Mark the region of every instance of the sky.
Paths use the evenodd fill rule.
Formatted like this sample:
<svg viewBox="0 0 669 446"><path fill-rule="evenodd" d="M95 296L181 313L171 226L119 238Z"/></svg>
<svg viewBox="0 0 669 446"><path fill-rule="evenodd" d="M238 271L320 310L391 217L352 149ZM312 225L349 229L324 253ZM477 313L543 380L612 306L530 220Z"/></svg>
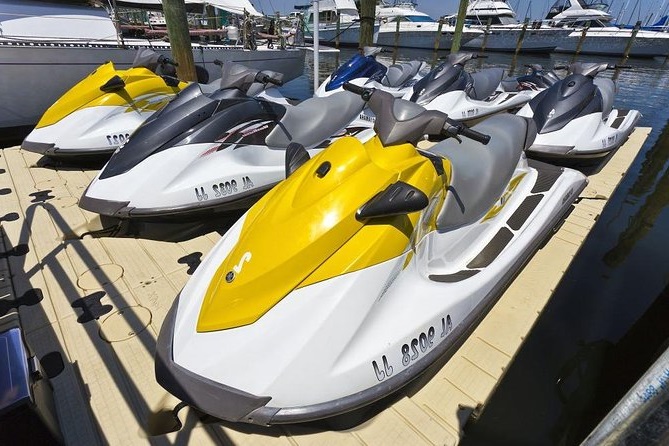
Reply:
<svg viewBox="0 0 669 446"><path fill-rule="evenodd" d="M622 14L622 23L633 23L640 19L644 24L652 12L658 14L669 6L669 0L606 0L611 7L610 11L615 18ZM533 19L544 18L548 9L555 0L508 0L521 22L527 16ZM426 13L436 18L442 15L457 13L459 0L417 0L417 9ZM259 11L269 14L277 10L283 13L291 12L295 4L308 4L311 0L250 0ZM385 0L391 3L392 0Z"/></svg>

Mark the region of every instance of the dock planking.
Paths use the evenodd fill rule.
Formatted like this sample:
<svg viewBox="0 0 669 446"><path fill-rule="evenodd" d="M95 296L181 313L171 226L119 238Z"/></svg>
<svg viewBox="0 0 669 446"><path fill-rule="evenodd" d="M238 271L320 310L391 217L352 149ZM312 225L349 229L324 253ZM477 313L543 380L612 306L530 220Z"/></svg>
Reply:
<svg viewBox="0 0 669 446"><path fill-rule="evenodd" d="M102 228L99 218L75 205L95 171L74 168L58 169L42 163L39 156L13 147L0 153L0 189L6 189L0 200L1 223L6 249L27 245L27 254L0 259L0 267L11 280L15 297L39 288L44 299L18 307L27 341L41 359L55 352L63 358L64 369L51 378L59 420L66 444L109 444L140 445L215 444L266 445L457 444L464 424L477 405L484 404L540 313L607 202L648 136L648 128L638 128L600 171L589 177L590 181L566 221L526 265L485 318L448 362L435 365L426 375L350 422L340 420L266 428L202 419L188 407L178 412L181 430L170 432L178 423L170 413L178 402L155 382L153 371L153 354L159 329L172 301L198 264L221 236L213 231L176 242L164 242L157 239L79 236Z"/></svg>

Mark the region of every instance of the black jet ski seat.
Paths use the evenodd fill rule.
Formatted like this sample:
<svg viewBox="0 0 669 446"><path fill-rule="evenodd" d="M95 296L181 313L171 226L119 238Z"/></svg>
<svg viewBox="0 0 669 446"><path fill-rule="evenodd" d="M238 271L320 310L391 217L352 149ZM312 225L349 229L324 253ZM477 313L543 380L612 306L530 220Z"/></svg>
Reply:
<svg viewBox="0 0 669 446"><path fill-rule="evenodd" d="M472 83L472 87L468 94L471 98L477 100L483 100L493 94L502 81L504 74L504 70L501 68L489 68L471 74Z"/></svg>
<svg viewBox="0 0 669 446"><path fill-rule="evenodd" d="M612 110L616 87L614 81L608 78L600 78L598 77L593 79L593 82L600 92L602 97L602 115L603 119L606 119Z"/></svg>
<svg viewBox="0 0 669 446"><path fill-rule="evenodd" d="M532 144L536 133L529 120L509 114L494 115L473 128L478 131L492 136L487 146L467 138L462 138L462 143L458 143L455 139L447 139L430 148L430 152L451 160L453 174L442 209L437 217L436 228L440 231L447 231L473 223L482 218L502 195L513 174L525 147Z"/></svg>
<svg viewBox="0 0 669 446"><path fill-rule="evenodd" d="M346 126L361 112L365 104L360 96L346 91L341 91L326 97L316 97L310 98L295 106L287 106L285 114L278 124L264 140L269 148L286 148L290 142L297 142L308 148L315 146Z"/></svg>
<svg viewBox="0 0 669 446"><path fill-rule="evenodd" d="M381 80L382 85L390 87L399 87L412 77L416 75L423 65L423 63L418 61L405 62L407 63L394 64L389 67L386 73Z"/></svg>

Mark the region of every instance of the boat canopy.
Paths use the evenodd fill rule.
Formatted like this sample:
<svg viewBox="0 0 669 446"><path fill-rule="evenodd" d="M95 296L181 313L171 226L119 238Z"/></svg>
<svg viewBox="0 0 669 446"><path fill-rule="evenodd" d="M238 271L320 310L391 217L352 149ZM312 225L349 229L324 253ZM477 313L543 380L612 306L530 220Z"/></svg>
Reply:
<svg viewBox="0 0 669 446"><path fill-rule="evenodd" d="M262 14L256 10L249 0L185 0L185 3L190 5L195 4L210 5L223 10L236 14L242 14L246 11L253 16L262 16ZM143 5L155 7L158 6L162 6L162 0L119 0L118 4L125 4L130 6L135 5Z"/></svg>

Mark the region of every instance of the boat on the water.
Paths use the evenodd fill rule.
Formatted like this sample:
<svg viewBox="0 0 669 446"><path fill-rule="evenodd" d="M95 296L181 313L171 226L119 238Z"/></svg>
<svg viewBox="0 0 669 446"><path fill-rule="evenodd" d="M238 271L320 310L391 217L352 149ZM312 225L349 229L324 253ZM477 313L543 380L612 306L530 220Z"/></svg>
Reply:
<svg viewBox="0 0 669 446"><path fill-rule="evenodd" d="M171 48L168 42L143 39L122 39L109 15L109 11L103 8L84 6L81 2L65 1L0 0L0 74L0 90L3 100L0 104L0 128L33 126L48 107L56 101L63 93L106 61L112 61L120 70L131 67L138 49L147 48L169 56ZM261 47L254 51L244 49L243 46L192 43L195 62L206 70L212 80L221 75L214 60L239 62L253 68L266 69L284 73L284 80L290 80L302 74L304 65L304 52L300 49L269 49ZM234 0L238 8L248 4L248 11L256 11L247 0ZM218 6L233 2L227 0L215 0Z"/></svg>
<svg viewBox="0 0 669 446"><path fill-rule="evenodd" d="M360 17L354 0L320 0L318 3L318 42L333 45L338 44L342 46L358 46L360 38ZM313 41L314 35L314 22L315 9L311 6L307 11L307 32L304 39L308 41ZM378 21L375 21L373 42L376 43L379 26Z"/></svg>
<svg viewBox="0 0 669 446"><path fill-rule="evenodd" d="M608 5L600 0L558 0L550 7L546 20L550 27L573 30L568 37L561 42L556 51L571 53L579 52L584 54L623 56L633 36L634 30L630 28L622 28L612 25L613 18L608 12ZM652 30L641 29L637 31L630 48L629 56L641 57L669 56L669 34L666 29Z"/></svg>
<svg viewBox="0 0 669 446"><path fill-rule="evenodd" d="M452 44L453 36L455 32L455 26L450 23L443 23L439 30L439 23L427 14L416 9L416 3L412 1L403 1L399 0L391 5L384 2L377 5L376 16L380 23L377 44L383 46L429 49L433 49L439 32L438 49L449 49ZM482 30L466 26L462 33L461 42L466 42L484 34Z"/></svg>
<svg viewBox="0 0 669 446"><path fill-rule="evenodd" d="M542 26L541 21L536 21L526 25L519 22L513 9L506 0L471 0L467 8L466 19L473 28L482 30L486 33L463 44L464 49L476 50L484 48L485 50L511 52L515 51L519 47L520 52L550 53L558 46L559 42L570 34L571 30Z"/></svg>

